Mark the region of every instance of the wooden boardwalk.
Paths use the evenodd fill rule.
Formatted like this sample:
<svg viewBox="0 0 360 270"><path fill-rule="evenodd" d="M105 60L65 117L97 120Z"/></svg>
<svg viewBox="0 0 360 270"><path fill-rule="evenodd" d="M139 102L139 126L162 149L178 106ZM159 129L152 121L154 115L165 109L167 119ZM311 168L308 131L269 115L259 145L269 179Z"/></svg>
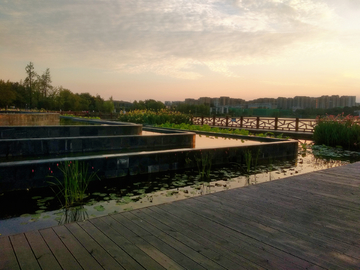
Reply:
<svg viewBox="0 0 360 270"><path fill-rule="evenodd" d="M212 194L171 203L93 219L88 221L69 224L0 238L0 269L174 269L360 269L360 162L349 165L252 186Z"/></svg>

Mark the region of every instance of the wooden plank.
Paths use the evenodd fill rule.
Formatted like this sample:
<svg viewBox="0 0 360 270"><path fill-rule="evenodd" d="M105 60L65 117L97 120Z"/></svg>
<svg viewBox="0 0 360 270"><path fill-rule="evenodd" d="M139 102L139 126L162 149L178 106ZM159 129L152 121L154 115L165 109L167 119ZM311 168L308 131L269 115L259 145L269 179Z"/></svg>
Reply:
<svg viewBox="0 0 360 270"><path fill-rule="evenodd" d="M315 245L320 245L324 250L329 249L338 253L343 253L344 257L349 256L348 260L359 261L360 257L360 248L356 245L352 245L345 242L343 238L336 236L342 234L341 230L334 232L332 229L321 226L316 230L314 224L310 222L306 219L302 221L302 217L298 217L290 211L287 212L276 208L271 211L262 211L254 208L250 202L247 207L244 202L241 206L241 212L237 209L239 205L238 203L234 203L230 200L220 200L215 196L206 196L201 199L203 207L211 202L218 203L217 210L232 217L236 221L245 222L251 226L263 228L267 228L267 227L281 231L290 238L294 237L302 241L307 241L312 243ZM268 208L265 205L263 210ZM281 218L283 214L285 218Z"/></svg>
<svg viewBox="0 0 360 270"><path fill-rule="evenodd" d="M209 203L205 202L199 207L194 207L193 204L188 204L189 200L181 202L181 206L186 205L187 209L203 216L223 224L235 230L240 231L248 235L250 235L263 242L268 243L285 251L296 248L299 252L302 250L306 250L309 254L301 258L312 258L312 260L317 260L321 265L327 267L326 264L332 264L345 267L350 267L360 262L358 259L346 255L341 252L331 249L329 249L321 245L320 241L307 241L312 238L300 237L295 237L294 235L282 232L266 225L259 226L257 223L245 223L244 218L243 211L238 211L239 215L231 215L231 220L228 220L229 213L223 210L224 208L217 206L212 204L213 208L220 211L213 211L205 208ZM341 256L351 263L349 264L336 258ZM330 251L334 255L332 257L327 256ZM195 200L202 200L206 197L196 198ZM264 220L270 216L266 214L264 214ZM286 227L285 223L282 227ZM324 237L323 241L327 241ZM356 253L355 249L352 250Z"/></svg>
<svg viewBox="0 0 360 270"><path fill-rule="evenodd" d="M53 230L52 228L48 228L39 231L45 241L59 263L63 269L82 269L81 267L66 247L60 239Z"/></svg>
<svg viewBox="0 0 360 270"><path fill-rule="evenodd" d="M324 267L328 267L333 266L349 268L359 263L359 260L353 258L345 255L342 253L327 249L319 244L317 241L310 242L305 239L297 238L290 234L285 234L278 231L268 231L269 227L261 226L251 226L243 221L242 217L238 218L232 217L230 221L225 217L229 216L225 213L218 214L203 208L199 211L195 211L201 208L193 209L192 206L187 209L195 212L205 217L221 223L233 229L233 230L245 233L246 235L250 235L263 242L283 250L284 252L293 250L292 255L306 250L306 256L300 256L304 259L308 258ZM346 261L337 259L340 257L346 258ZM328 256L329 252L331 252L332 256ZM186 200L182 202L186 205Z"/></svg>
<svg viewBox="0 0 360 270"><path fill-rule="evenodd" d="M234 220L227 215L222 215L222 213L218 213L215 209L210 210L194 206L194 202L190 200L179 201L177 204L177 209L182 209L194 213L194 218L201 216L203 219L203 223L209 220L214 223L218 223L225 227L229 228L233 233L232 237L242 239L242 234L248 238L251 238L263 244L271 246L283 252L284 256L287 254L298 257L306 261L310 261L314 264L325 267L338 267L337 265L327 261L327 259L323 258L324 254L318 254L312 250L316 250L320 247L307 242L301 241L293 237L289 237L289 235L284 235L280 232L276 230L269 230L262 228L256 228L238 220ZM274 256L270 261L275 260Z"/></svg>
<svg viewBox="0 0 360 270"><path fill-rule="evenodd" d="M52 253L42 237L39 232L40 231L31 231L33 232L29 232L25 233L25 235L31 247L31 248L35 255L42 269L51 269L53 270L62 269L61 267Z"/></svg>
<svg viewBox="0 0 360 270"><path fill-rule="evenodd" d="M27 241L24 234L18 234L10 236L10 240L14 250L19 263L21 269L30 269L28 270L37 269L41 269Z"/></svg>
<svg viewBox="0 0 360 270"><path fill-rule="evenodd" d="M257 220L258 214L263 212L272 217L274 224L280 228L288 228L287 226L283 226L284 221L304 229L306 229L303 224L310 225L311 234L315 233L321 235L323 235L327 238L334 239L338 239L349 244L359 244L356 239L360 237L359 232L359 228L353 229L346 226L346 220L341 224L338 225L324 215L305 212L308 207L307 205L303 211L296 209L292 209L279 206L274 207L265 202L256 201L256 198L249 199L249 198L238 197L234 198L234 196L227 197L226 194L219 195L209 198L205 198L206 201L215 201L222 205L218 207L227 206L228 208L221 211L236 211L240 206L245 215L247 212L249 218ZM331 210L324 207L321 208L325 213ZM269 221L268 220L265 215L265 222ZM277 198L281 200L281 197Z"/></svg>
<svg viewBox="0 0 360 270"><path fill-rule="evenodd" d="M231 192L227 193L217 193L216 196L220 197L224 196L229 199L246 200L244 201L251 200L256 204L261 203L266 203L267 205L276 204L277 207L282 207L296 212L296 211L304 215L313 215L313 217L320 216L329 220L333 224L343 225L343 226L357 230L358 228L357 216L358 216L356 211L348 211L349 209L344 206L345 201L341 204L338 203L334 205L326 199L320 200L318 195L312 195L307 192L304 192L300 190L293 190L292 188L282 187L277 187L274 189L269 189L268 185L264 185L263 188L255 188L256 192L255 193L254 188L246 188L240 193L235 193ZM295 200L293 196L294 193L303 198L300 200Z"/></svg>
<svg viewBox="0 0 360 270"><path fill-rule="evenodd" d="M129 219L142 228L147 231L161 239L169 245L176 249L197 263L202 266L206 269L226 269L200 253L199 246L195 249L193 249L185 244L181 241L177 239L172 237L161 230L152 224L151 219L149 219L147 215L142 214L142 210L136 210L126 213L126 215Z"/></svg>
<svg viewBox="0 0 360 270"><path fill-rule="evenodd" d="M198 234L194 233L197 229L194 229L188 224L183 225L181 220L173 221L177 217L170 216L168 213L164 212L162 214L158 213L154 207L145 208L138 214L144 219L163 231L192 248L201 254L211 259L215 262L227 269L249 269L250 267L246 268L242 268L239 264L244 259L228 251L225 251L223 247L219 245L204 238Z"/></svg>
<svg viewBox="0 0 360 270"><path fill-rule="evenodd" d="M326 215L330 218L335 218L339 219L344 218L351 222L349 218L349 212L343 206L345 202L343 200L341 203L336 200L309 192L304 186L301 190L293 187L292 183L289 183L289 186L276 183L274 181L274 185L269 185L268 183L255 186L246 187L241 193L238 193L234 190L230 190L226 193L231 197L238 197L238 196L255 198L257 202L266 200L268 204L274 203L278 206L288 207L289 208L302 210L302 204L308 204L312 206L305 210L307 210L319 215L324 213L321 209L317 209L322 205L333 205L334 207L330 208ZM352 219L357 227L357 218L353 217ZM223 193L219 192L217 196L222 196ZM281 195L282 200L276 199ZM310 204L309 198L311 198L311 202ZM350 214L353 216L354 213ZM298 197L302 199L297 199Z"/></svg>
<svg viewBox="0 0 360 270"><path fill-rule="evenodd" d="M203 226L196 223L191 223L195 220L188 220L178 213L168 212L164 210L164 204L159 207L155 206L147 209L153 211L152 215L160 215L159 219L163 222L169 223L174 228L178 228L183 233L194 238L205 247L209 249L213 249L222 256L229 260L236 262L239 266L239 269L266 269L251 261L256 261L259 259L253 259L254 255L256 258L260 254L260 259L266 261L266 259L262 259L262 254L268 252L263 249L259 248L257 255L251 253L248 248L248 243L241 241L236 241L236 243L231 242L230 238L226 233L226 228L221 232L221 228L211 223L209 227L205 222Z"/></svg>
<svg viewBox="0 0 360 270"><path fill-rule="evenodd" d="M77 239L82 245L97 261L103 268L108 269L124 269L121 265L117 263L115 259L110 256L96 241L90 236L76 223L69 223L71 224L66 224L65 226Z"/></svg>
<svg viewBox="0 0 360 270"><path fill-rule="evenodd" d="M80 222L78 223L82 229L88 233L96 242L120 264L125 268L123 269L142 269L144 268L130 256L124 250L118 246L90 222L88 221L83 221L85 222Z"/></svg>
<svg viewBox="0 0 360 270"><path fill-rule="evenodd" d="M166 269L184 269L182 266L169 257L160 250L155 247L132 231L126 227L121 225L117 220L122 218L118 215L111 215L111 220L104 217L103 220L115 229L119 233L130 241L137 245L137 246L156 261L163 267ZM116 220L116 224L112 223Z"/></svg>
<svg viewBox="0 0 360 270"><path fill-rule="evenodd" d="M197 263L189 258L166 242L159 238L155 236L151 233L145 230L140 226L136 223L131 220L131 214L127 212L115 215L116 216L116 220L138 235L140 237L141 237L169 257L183 267L187 269L205 269ZM171 238L166 240L171 241Z"/></svg>
<svg viewBox="0 0 360 270"><path fill-rule="evenodd" d="M0 269L9 270L15 270L20 269L19 265L12 246L9 237L0 237Z"/></svg>
<svg viewBox="0 0 360 270"><path fill-rule="evenodd" d="M204 218L200 215L191 212L187 210L183 206L179 206L178 202L175 204L160 205L159 208L166 211L182 220L184 220L195 225L201 229L197 232L202 236L207 237L211 240L215 241L218 239L218 244L238 255L241 256L255 264L259 267L263 267L267 269L283 269L287 262L280 256L276 254L276 249L269 245L263 244L252 236L245 235L244 233L239 233L215 221ZM306 267L312 264L301 259L299 263L305 265ZM304 269L303 267L299 266L298 269ZM296 266L292 265L293 269L296 269ZM282 257L286 257L285 253Z"/></svg>
<svg viewBox="0 0 360 270"><path fill-rule="evenodd" d="M354 233L358 233L359 231L358 223L355 218L358 216L357 212L347 209L343 207L339 210L340 207L335 207L331 204L314 200L309 196L304 196L304 199L291 205L283 202L286 202L291 199L287 196L286 191L278 193L270 192L264 189L261 189L254 192L248 190L244 191L240 194L217 193L214 197L222 198L225 200L230 200L240 204L249 204L249 207L257 208L258 207L264 207L268 206L269 211L272 210L281 209L286 211L289 210L291 214L305 218L309 220L320 220L324 222L327 222L333 226L337 226L347 228ZM276 207L269 207L276 205Z"/></svg>
<svg viewBox="0 0 360 270"><path fill-rule="evenodd" d="M53 229L58 236L77 261L81 266L84 269L92 269L96 270L99 269L103 269L100 265L86 250L77 240L70 232L65 226L55 226L57 227L53 227Z"/></svg>
<svg viewBox="0 0 360 270"><path fill-rule="evenodd" d="M150 269L163 269L163 267L154 260L142 250L133 243L129 241L110 226L104 221L104 217L100 218L96 218L88 220L93 224L115 243L122 248L141 265L145 268Z"/></svg>

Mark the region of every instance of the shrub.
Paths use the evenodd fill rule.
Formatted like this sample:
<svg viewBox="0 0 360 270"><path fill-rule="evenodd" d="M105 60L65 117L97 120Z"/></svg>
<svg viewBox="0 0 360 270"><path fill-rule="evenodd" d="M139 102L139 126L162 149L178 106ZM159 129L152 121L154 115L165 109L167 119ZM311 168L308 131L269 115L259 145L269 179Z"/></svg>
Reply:
<svg viewBox="0 0 360 270"><path fill-rule="evenodd" d="M359 118L351 115L345 116L341 114L337 116L329 115L325 117L318 117L316 123L314 130L313 138L315 144L323 144L329 146L340 146L347 149L356 150L360 150L360 131Z"/></svg>
<svg viewBox="0 0 360 270"><path fill-rule="evenodd" d="M118 119L123 122L129 122L142 124L159 125L163 124L167 122L172 123L179 124L183 123L186 124L190 123L190 116L179 112L175 112L164 109L157 112L150 110L134 110L129 112L125 114L121 114Z"/></svg>

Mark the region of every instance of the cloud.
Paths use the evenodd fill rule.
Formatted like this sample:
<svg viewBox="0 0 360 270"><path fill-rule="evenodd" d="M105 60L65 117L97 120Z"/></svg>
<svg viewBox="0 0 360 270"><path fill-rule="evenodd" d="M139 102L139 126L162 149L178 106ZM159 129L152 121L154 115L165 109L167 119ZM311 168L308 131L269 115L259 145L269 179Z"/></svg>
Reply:
<svg viewBox="0 0 360 270"><path fill-rule="evenodd" d="M182 0L152 0L72 1L68 0L58 1L39 0L35 1L17 0L4 2L0 7L0 35L7 38L1 38L0 46L17 58L46 58L50 61L62 61L62 65L90 66L137 74L147 72L184 79L195 79L203 76L197 67L202 66L227 76L239 76L230 70L233 66L264 62L270 62L295 50L302 50L312 44L323 44L332 35L336 25L337 16L329 6L314 0L201 0L194 1Z"/></svg>

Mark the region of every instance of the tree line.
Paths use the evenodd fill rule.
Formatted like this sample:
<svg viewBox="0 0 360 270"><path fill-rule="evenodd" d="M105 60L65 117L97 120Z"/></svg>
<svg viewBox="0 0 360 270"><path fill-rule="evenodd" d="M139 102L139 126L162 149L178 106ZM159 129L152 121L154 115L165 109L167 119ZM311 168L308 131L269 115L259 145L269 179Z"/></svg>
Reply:
<svg viewBox="0 0 360 270"><path fill-rule="evenodd" d="M98 95L94 96L88 93L75 93L61 86L52 86L50 70L48 67L43 74L39 75L35 70L33 63L31 61L25 68L27 77L23 81L17 82L5 81L0 78L0 108L8 108L13 107L21 109L40 109L56 111L80 111L113 112L114 108L112 98L106 101Z"/></svg>

